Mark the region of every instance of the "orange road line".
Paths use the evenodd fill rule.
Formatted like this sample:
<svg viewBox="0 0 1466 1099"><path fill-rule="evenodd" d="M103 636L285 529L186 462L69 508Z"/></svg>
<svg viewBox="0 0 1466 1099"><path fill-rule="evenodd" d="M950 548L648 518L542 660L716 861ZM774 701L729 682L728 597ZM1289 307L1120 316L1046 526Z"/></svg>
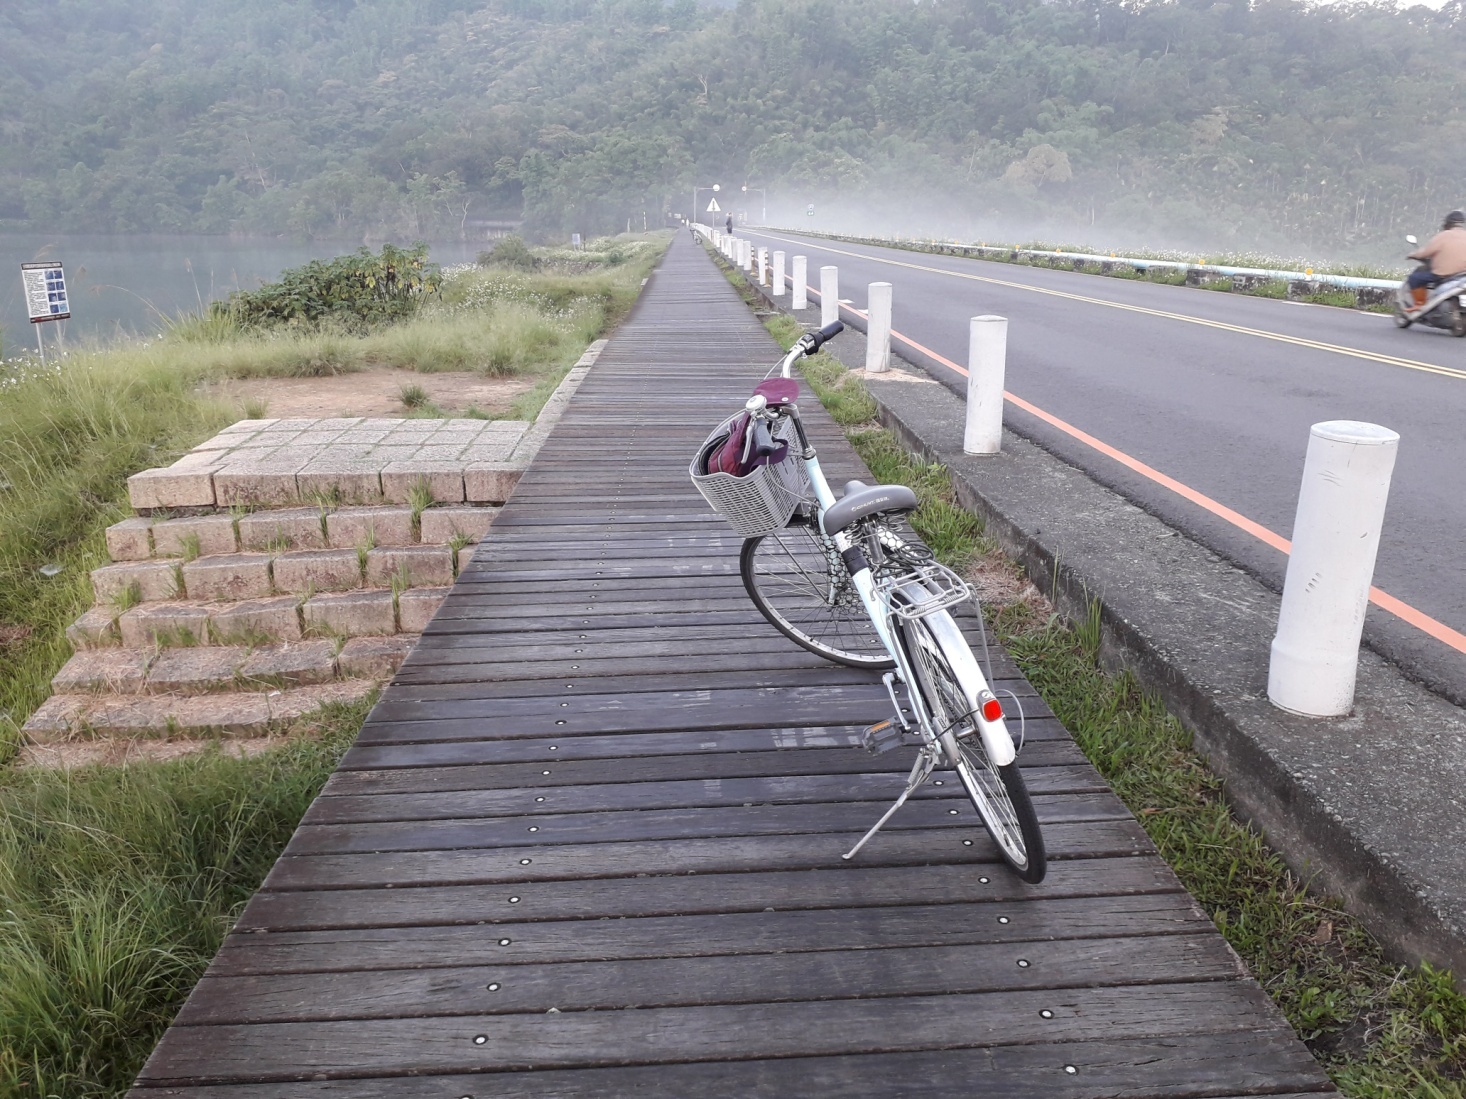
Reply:
<svg viewBox="0 0 1466 1099"><path fill-rule="evenodd" d="M1004 396L1006 400L1113 460L1176 494L1285 554L1291 551L1290 541L1249 518L1006 390ZM1370 587L1370 602L1458 652L1466 653L1466 636L1419 610L1376 587ZM968 370L893 329L892 336L964 377L968 376ZM864 319L869 319L866 313L842 303L843 308Z"/></svg>

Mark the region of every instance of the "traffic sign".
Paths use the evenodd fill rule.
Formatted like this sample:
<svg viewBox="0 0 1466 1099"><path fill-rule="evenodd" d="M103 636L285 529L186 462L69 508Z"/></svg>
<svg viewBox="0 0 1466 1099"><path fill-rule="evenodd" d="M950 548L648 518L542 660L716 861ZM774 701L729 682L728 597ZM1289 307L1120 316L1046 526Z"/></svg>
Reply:
<svg viewBox="0 0 1466 1099"><path fill-rule="evenodd" d="M69 304L61 262L48 262L26 263L21 264L23 286L30 322L35 323L54 320L63 320L70 317Z"/></svg>
<svg viewBox="0 0 1466 1099"><path fill-rule="evenodd" d="M710 202L706 212L721 212L721 208L714 197Z"/></svg>

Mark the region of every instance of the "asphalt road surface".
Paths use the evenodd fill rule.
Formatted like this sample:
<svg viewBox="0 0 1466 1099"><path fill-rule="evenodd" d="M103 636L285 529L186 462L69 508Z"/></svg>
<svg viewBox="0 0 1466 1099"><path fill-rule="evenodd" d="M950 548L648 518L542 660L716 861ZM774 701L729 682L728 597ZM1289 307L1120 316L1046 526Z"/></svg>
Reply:
<svg viewBox="0 0 1466 1099"><path fill-rule="evenodd" d="M757 244L808 257L808 283L817 291L820 265L838 266L842 300L864 312L869 282L893 283L893 330L965 368L969 317L993 313L1009 318L1006 391L1281 536L1291 535L1310 425L1325 420L1363 420L1393 428L1401 437L1374 585L1408 606L1402 617L1371 605L1365 640L1416 678L1466 705L1466 490L1466 341L1431 329L1397 330L1386 315L801 237L789 232L744 231ZM1286 564L1284 552L1009 401L1004 422L1281 591ZM961 394L966 379L896 338L892 348ZM1410 621L1412 609L1440 626Z"/></svg>

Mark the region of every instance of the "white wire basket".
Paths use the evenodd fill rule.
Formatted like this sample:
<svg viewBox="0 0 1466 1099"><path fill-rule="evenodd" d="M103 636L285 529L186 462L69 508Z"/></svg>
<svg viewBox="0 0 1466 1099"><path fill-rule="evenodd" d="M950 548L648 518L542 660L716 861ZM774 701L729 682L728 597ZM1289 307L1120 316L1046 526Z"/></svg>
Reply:
<svg viewBox="0 0 1466 1099"><path fill-rule="evenodd" d="M744 476L705 472L708 456L725 442L738 413L721 423L706 439L694 457L689 470L693 483L709 504L743 538L759 537L785 527L800 504L812 498L807 472L799 456L797 434L789 417L779 417L771 432L775 440L788 443L790 449L783 460L756 468Z"/></svg>

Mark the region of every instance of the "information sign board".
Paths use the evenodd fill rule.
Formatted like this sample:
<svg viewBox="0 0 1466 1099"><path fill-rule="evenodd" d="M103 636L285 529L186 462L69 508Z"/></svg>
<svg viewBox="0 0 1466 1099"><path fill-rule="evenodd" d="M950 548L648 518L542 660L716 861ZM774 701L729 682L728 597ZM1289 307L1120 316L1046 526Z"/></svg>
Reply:
<svg viewBox="0 0 1466 1099"><path fill-rule="evenodd" d="M21 264L23 286L30 322L35 323L54 320L63 320L70 317L69 302L61 262L39 262Z"/></svg>

